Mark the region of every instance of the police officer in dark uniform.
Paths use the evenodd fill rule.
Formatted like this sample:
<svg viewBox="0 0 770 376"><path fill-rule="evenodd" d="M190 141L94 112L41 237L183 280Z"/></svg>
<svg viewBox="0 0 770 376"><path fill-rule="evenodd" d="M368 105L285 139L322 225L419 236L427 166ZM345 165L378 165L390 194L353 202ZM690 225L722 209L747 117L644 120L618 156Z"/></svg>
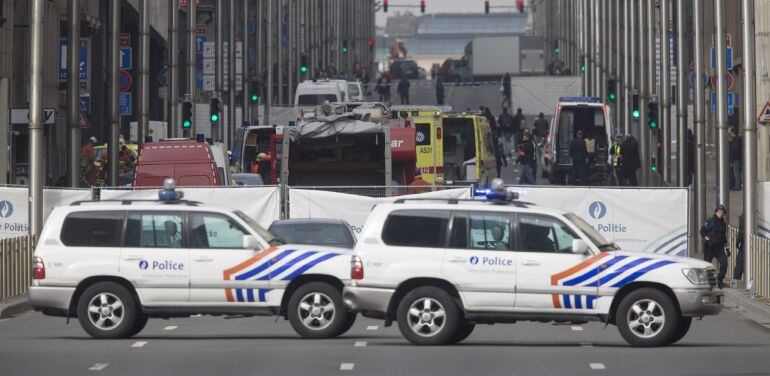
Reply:
<svg viewBox="0 0 770 376"><path fill-rule="evenodd" d="M719 263L718 281L718 287L723 289L727 266L727 259L730 251L725 249L726 241L726 224L724 220L726 213L726 209L723 205L719 205L714 211L714 215L708 219L706 221L700 230L700 234L702 238L704 253L704 260L710 263L715 257Z"/></svg>

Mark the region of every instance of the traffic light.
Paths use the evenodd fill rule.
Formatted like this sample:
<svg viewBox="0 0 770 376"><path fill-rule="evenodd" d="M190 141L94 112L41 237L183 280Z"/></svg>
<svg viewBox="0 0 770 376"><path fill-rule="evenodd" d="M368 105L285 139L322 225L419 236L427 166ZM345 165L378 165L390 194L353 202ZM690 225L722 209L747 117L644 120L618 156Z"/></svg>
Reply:
<svg viewBox="0 0 770 376"><path fill-rule="evenodd" d="M637 120L639 119L641 114L640 109L640 98L639 94L636 93L632 95L632 104L631 115L633 120Z"/></svg>
<svg viewBox="0 0 770 376"><path fill-rule="evenodd" d="M307 73L308 71L308 57L305 55L301 55L300 58L300 69L301 73Z"/></svg>
<svg viewBox="0 0 770 376"><path fill-rule="evenodd" d="M421 0L420 2L420 6L421 12L422 13L424 14L426 11L426 4L425 0Z"/></svg>
<svg viewBox="0 0 770 376"><path fill-rule="evenodd" d="M484 2L485 12L485 14L489 14L490 12L490 3L488 0Z"/></svg>
<svg viewBox="0 0 770 376"><path fill-rule="evenodd" d="M655 157L651 157L650 166L650 171L653 172L657 172L657 158Z"/></svg>
<svg viewBox="0 0 770 376"><path fill-rule="evenodd" d="M525 1L521 0L518 0L516 3L517 9L519 13L524 13L524 11Z"/></svg>
<svg viewBox="0 0 770 376"><path fill-rule="evenodd" d="M347 39L343 39L342 44L342 51L343 53L347 53L348 51L348 41Z"/></svg>
<svg viewBox="0 0 770 376"><path fill-rule="evenodd" d="M656 102L652 102L648 103L648 126L653 130L658 128L658 112L659 104Z"/></svg>
<svg viewBox="0 0 770 376"><path fill-rule="evenodd" d="M585 64L581 64L581 72L586 72L586 68L587 69Z"/></svg>
<svg viewBox="0 0 770 376"><path fill-rule="evenodd" d="M386 14L388 11L388 0L383 0L383 10Z"/></svg>
<svg viewBox="0 0 770 376"><path fill-rule="evenodd" d="M371 51L373 51L375 46L375 41L372 39L371 38L368 42L368 45Z"/></svg>
<svg viewBox="0 0 770 376"><path fill-rule="evenodd" d="M189 101L185 101L183 102L182 111L182 128L187 129L191 128L192 122L192 103Z"/></svg>
<svg viewBox="0 0 770 376"><path fill-rule="evenodd" d="M219 122L221 110L220 109L220 102L218 98L211 98L210 103L210 122L213 123L217 123Z"/></svg>
<svg viewBox="0 0 770 376"><path fill-rule="evenodd" d="M617 81L613 79L609 79L607 83L607 92L608 98L610 102L615 102L617 98Z"/></svg>

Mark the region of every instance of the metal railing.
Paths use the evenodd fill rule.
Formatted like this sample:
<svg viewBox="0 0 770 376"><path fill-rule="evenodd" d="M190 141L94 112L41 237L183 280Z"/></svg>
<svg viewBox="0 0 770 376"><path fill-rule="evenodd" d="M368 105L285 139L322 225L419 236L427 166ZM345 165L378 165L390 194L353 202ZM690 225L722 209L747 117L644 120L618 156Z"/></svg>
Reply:
<svg viewBox="0 0 770 376"><path fill-rule="evenodd" d="M770 298L770 239L754 235L752 238L753 247L747 251L751 253L751 267L750 274L754 280L755 294L757 298ZM735 266L738 260L738 250L737 246L738 236L738 228L732 226L728 226L727 235L728 246L731 252L728 262L727 280L734 280L734 272ZM743 280L745 280L746 270L744 270ZM748 288L744 282L742 288Z"/></svg>
<svg viewBox="0 0 770 376"><path fill-rule="evenodd" d="M441 186L420 185L416 186L291 186L287 189L297 189L314 190L341 193L364 196L373 198L394 197L451 189L461 188L470 189L470 186Z"/></svg>
<svg viewBox="0 0 770 376"><path fill-rule="evenodd" d="M0 240L0 301L26 293L31 281L31 262L34 249L34 243L32 237L27 236L5 239Z"/></svg>

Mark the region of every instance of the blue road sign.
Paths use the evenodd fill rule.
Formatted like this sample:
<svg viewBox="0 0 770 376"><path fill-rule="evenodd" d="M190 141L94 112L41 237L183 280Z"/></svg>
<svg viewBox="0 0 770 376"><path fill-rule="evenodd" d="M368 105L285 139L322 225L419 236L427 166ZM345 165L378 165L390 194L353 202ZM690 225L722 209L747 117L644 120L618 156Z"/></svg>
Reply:
<svg viewBox="0 0 770 376"><path fill-rule="evenodd" d="M197 53L201 53L205 50L203 44L208 41L207 40L207 36L203 35L196 35L195 39L196 51Z"/></svg>
<svg viewBox="0 0 770 376"><path fill-rule="evenodd" d="M734 113L734 109L737 103L737 99L734 92L727 92L727 115L731 117ZM716 114L717 110L717 100L716 91L711 91L711 110L712 114Z"/></svg>
<svg viewBox="0 0 770 376"><path fill-rule="evenodd" d="M732 47L726 47L726 69L729 70L733 69L733 51ZM716 65L716 54L715 49L713 46L710 51L711 51L711 69L715 69Z"/></svg>
<svg viewBox="0 0 770 376"><path fill-rule="evenodd" d="M120 69L127 70L131 70L132 68L132 48L130 47L121 47L120 50Z"/></svg>
<svg viewBox="0 0 770 376"><path fill-rule="evenodd" d="M120 93L119 104L119 112L120 116L128 116L132 115L132 93L128 92Z"/></svg>
<svg viewBox="0 0 770 376"><path fill-rule="evenodd" d="M68 40L65 38L61 38L60 41L59 55L60 81L68 80L67 58ZM88 39L84 38L80 42L80 52L79 75L81 80L86 80L88 77Z"/></svg>

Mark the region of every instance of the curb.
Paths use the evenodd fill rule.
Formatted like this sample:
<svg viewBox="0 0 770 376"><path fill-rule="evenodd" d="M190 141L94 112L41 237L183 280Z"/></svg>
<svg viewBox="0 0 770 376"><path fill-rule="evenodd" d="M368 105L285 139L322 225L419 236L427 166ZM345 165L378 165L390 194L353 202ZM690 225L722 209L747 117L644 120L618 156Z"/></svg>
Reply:
<svg viewBox="0 0 770 376"><path fill-rule="evenodd" d="M737 308L740 313L750 319L762 325L770 325L770 307L765 300L750 299L744 290L739 290L728 288L722 290L724 293L725 301L724 303L726 307Z"/></svg>
<svg viewBox="0 0 770 376"><path fill-rule="evenodd" d="M33 309L29 304L26 295L23 296L12 298L0 304L0 319L10 318Z"/></svg>

